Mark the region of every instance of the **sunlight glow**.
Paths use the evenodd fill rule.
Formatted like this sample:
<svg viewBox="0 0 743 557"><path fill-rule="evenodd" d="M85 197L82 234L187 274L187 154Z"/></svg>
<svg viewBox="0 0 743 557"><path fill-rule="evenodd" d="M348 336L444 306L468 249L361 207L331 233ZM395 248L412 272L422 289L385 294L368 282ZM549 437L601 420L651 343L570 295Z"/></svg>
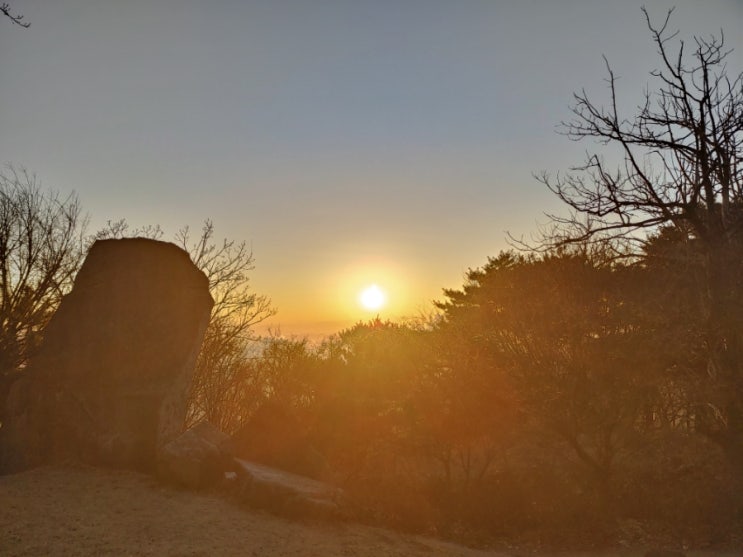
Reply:
<svg viewBox="0 0 743 557"><path fill-rule="evenodd" d="M364 289L359 296L359 301L364 308L371 311L377 310L386 304L386 296L383 290L375 284L373 284Z"/></svg>
<svg viewBox="0 0 743 557"><path fill-rule="evenodd" d="M418 279L405 266L390 258L369 255L362 257L347 257L342 267L338 267L335 274L336 282L330 286L321 284L325 292L331 295L320 309L324 311L330 306L344 323L346 328L358 322L367 320L375 314L383 313L385 319L398 320L415 314L416 309L410 301L413 297L407 285Z"/></svg>

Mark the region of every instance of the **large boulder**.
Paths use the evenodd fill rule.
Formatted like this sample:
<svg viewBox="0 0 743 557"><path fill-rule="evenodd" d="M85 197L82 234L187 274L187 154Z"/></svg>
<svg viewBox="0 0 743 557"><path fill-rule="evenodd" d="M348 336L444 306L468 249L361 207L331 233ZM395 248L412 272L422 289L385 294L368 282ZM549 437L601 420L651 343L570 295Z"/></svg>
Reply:
<svg viewBox="0 0 743 557"><path fill-rule="evenodd" d="M70 458L91 463L148 470L154 470L157 449L181 433L196 359L208 324L213 301L209 293L207 278L191 261L187 253L173 244L145 239L99 240L92 247L76 278L73 289L64 299L46 329L40 350L20 379L11 387L6 406L7 415L0 431L0 465L7 471Z"/></svg>

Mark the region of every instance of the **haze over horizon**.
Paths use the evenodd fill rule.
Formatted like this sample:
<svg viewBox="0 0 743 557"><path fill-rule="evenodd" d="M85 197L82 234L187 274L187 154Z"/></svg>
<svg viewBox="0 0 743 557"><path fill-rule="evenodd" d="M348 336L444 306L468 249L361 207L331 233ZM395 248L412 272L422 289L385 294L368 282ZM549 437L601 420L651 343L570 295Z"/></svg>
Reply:
<svg viewBox="0 0 743 557"><path fill-rule="evenodd" d="M394 320L428 310L443 288L459 288L465 272L506 248L506 230L517 236L534 233L545 212L562 210L556 199L531 176L544 169L555 174L581 162L587 144L575 144L555 132L555 125L569 118L572 93L585 88L594 100L606 99L604 54L619 78L620 102L631 115L658 60L640 8L644 3L656 23L675 5L670 25L688 39L724 31L734 74L743 66L743 4L738 0L715 0L701 4L692 0L521 2L475 0L459 3L437 1L219 1L210 3L168 0L120 2L17 0L11 7L32 24L28 30L0 20L0 160L36 172L42 184L65 193L76 191L95 231L109 221L125 219L134 227L159 223L168 237L185 224L197 230L205 219L213 219L217 236L247 241L255 254L254 290L271 298L279 313L264 325L295 335L329 334L376 315ZM364 309L357 301L362 290L374 283L387 293L387 305Z"/></svg>

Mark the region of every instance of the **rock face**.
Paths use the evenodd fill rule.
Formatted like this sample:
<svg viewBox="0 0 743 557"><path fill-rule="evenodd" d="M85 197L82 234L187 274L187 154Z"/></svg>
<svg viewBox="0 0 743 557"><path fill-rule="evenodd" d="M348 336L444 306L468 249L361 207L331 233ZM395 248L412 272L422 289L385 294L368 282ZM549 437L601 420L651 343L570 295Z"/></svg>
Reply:
<svg viewBox="0 0 743 557"><path fill-rule="evenodd" d="M211 486L223 479L224 473L234 468L230 437L206 421L196 425L159 449L157 460L158 475L163 480L186 487L198 489Z"/></svg>
<svg viewBox="0 0 743 557"><path fill-rule="evenodd" d="M73 289L64 299L46 329L40 350L20 379L12 385L6 407L8 416L0 432L0 466L8 472L68 458L78 459L89 463L150 470L154 469L157 449L181 433L194 367L213 304L206 277L191 261L187 253L173 244L145 239L100 240L94 244L76 278Z"/></svg>

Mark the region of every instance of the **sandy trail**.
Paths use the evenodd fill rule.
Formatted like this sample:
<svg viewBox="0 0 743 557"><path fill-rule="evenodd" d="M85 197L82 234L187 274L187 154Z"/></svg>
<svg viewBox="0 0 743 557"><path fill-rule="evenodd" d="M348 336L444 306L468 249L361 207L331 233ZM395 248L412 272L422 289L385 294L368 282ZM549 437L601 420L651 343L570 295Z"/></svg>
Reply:
<svg viewBox="0 0 743 557"><path fill-rule="evenodd" d="M482 552L431 539L403 535L381 529L352 524L313 523L292 521L263 512L243 508L214 494L198 494L164 487L148 476L130 472L77 467L48 467L0 478L0 555L27 556L49 555L68 556L98 555L247 556L379 556L383 555L398 556L495 556L500 554Z"/></svg>

